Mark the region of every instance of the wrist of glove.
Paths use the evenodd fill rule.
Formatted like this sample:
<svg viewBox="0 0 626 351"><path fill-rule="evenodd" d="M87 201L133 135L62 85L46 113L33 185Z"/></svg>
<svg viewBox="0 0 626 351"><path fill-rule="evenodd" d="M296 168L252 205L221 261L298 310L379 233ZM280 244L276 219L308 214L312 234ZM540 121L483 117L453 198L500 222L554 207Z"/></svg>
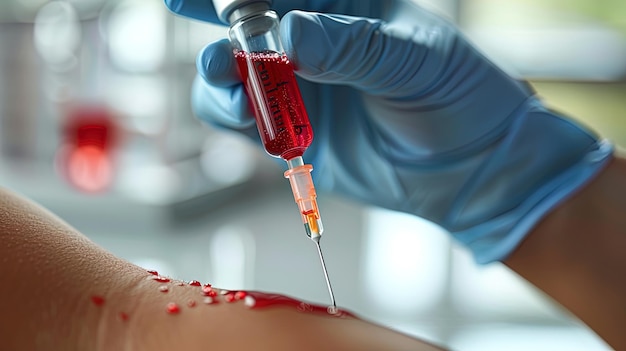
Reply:
<svg viewBox="0 0 626 351"><path fill-rule="evenodd" d="M613 146L607 141L598 139L579 124L547 110L534 97L529 97L506 121L504 128L494 129L494 134L438 157L415 158L411 161L395 162L390 166L390 158L386 150L377 149L368 139L382 136L362 134L363 139L355 138L358 142L342 156L338 152L319 164L320 172L316 179L320 188L328 188L365 202L423 217L443 227L459 242L470 249L476 261L482 264L505 259L543 217L594 178L612 158ZM353 158L351 162L344 162L347 157Z"/></svg>

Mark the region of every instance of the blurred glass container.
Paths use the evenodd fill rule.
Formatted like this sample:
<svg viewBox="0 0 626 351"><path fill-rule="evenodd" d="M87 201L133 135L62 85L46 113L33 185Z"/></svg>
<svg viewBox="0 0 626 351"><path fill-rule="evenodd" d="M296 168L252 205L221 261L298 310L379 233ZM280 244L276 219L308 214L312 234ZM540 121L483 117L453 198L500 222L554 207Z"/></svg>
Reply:
<svg viewBox="0 0 626 351"><path fill-rule="evenodd" d="M14 164L25 164L33 160L36 156L37 131L38 119L38 103L40 95L38 80L40 70L32 42L33 30L32 25L23 23L6 23L0 23L0 160Z"/></svg>
<svg viewBox="0 0 626 351"><path fill-rule="evenodd" d="M112 185L116 166L116 152L120 131L111 112L106 106L97 104L79 104L69 108L65 114L62 124L62 141L57 153L57 169L66 180L77 189L83 192L93 193L105 191Z"/></svg>

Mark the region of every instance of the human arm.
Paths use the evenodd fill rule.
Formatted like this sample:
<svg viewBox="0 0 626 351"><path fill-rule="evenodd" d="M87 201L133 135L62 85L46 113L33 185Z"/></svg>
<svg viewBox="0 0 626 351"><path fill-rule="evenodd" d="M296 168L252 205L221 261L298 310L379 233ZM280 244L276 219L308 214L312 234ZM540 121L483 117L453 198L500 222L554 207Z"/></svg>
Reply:
<svg viewBox="0 0 626 351"><path fill-rule="evenodd" d="M626 322L626 259L624 253L626 244L626 159L618 156L595 180L552 212L535 227L520 245L503 263L518 274L542 290L582 320L612 347L617 350L626 349L626 337L622 329Z"/></svg>
<svg viewBox="0 0 626 351"><path fill-rule="evenodd" d="M3 290L0 306L0 335L3 348L16 351L40 349L69 350L203 350L208 349L303 350L337 349L346 350L440 350L437 347L357 318L340 318L301 312L291 307L274 307L262 309L250 309L241 301L227 303L218 295L218 303L206 304L200 287L173 280L161 283L143 268L134 265L107 252L48 211L10 191L0 188L0 250ZM167 305L173 302L180 308L179 313L167 313ZM158 289L162 286L168 286L167 293ZM192 308L189 301L195 302Z"/></svg>

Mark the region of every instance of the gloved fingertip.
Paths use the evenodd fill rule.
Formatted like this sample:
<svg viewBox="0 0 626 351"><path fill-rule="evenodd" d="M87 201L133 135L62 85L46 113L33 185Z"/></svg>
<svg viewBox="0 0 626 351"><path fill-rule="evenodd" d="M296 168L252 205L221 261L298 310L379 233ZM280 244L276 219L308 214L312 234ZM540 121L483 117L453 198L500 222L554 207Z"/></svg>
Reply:
<svg viewBox="0 0 626 351"><path fill-rule="evenodd" d="M221 87L226 87L241 83L232 51L232 47L227 39L222 39L209 44L201 51L196 60L196 64L199 75L209 84Z"/></svg>
<svg viewBox="0 0 626 351"><path fill-rule="evenodd" d="M183 16L217 24L223 24L217 17L214 7L210 1L202 0L164 0L166 7L171 11L176 14Z"/></svg>
<svg viewBox="0 0 626 351"><path fill-rule="evenodd" d="M181 9L183 2L184 1L178 0L164 0L166 7L170 9L173 12L178 13Z"/></svg>

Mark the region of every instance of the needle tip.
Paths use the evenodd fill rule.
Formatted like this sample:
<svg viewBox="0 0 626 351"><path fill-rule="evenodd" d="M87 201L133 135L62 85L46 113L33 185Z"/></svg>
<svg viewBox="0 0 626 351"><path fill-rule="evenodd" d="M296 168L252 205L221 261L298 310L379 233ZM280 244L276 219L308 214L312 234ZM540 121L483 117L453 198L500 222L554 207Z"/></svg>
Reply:
<svg viewBox="0 0 626 351"><path fill-rule="evenodd" d="M337 309L333 291L327 271L327 270L322 253L322 251L318 240L317 243L317 247L324 275L327 285L328 290L331 300L332 305L331 307L335 310Z"/></svg>

